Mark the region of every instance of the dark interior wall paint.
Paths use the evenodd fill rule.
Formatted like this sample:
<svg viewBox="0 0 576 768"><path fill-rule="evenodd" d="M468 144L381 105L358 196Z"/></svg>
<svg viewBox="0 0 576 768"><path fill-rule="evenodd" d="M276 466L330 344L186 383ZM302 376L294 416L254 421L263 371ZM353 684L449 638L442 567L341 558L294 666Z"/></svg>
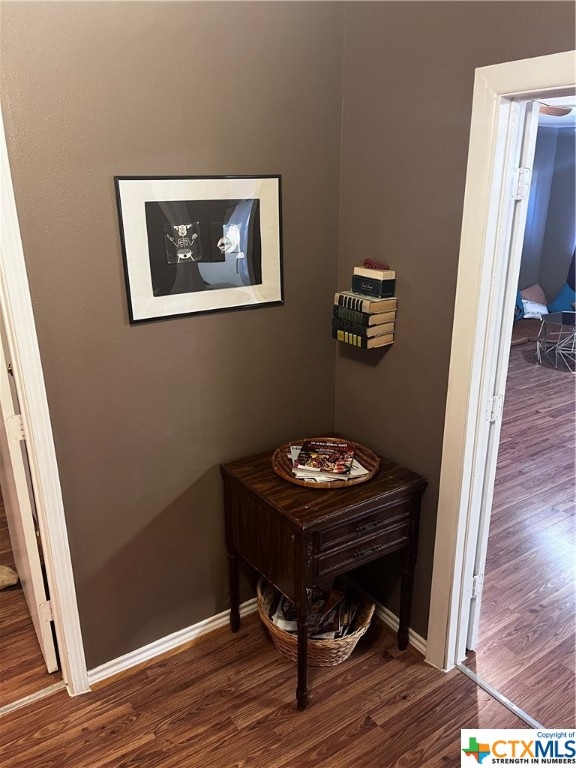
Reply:
<svg viewBox="0 0 576 768"><path fill-rule="evenodd" d="M325 325L336 285L340 146L342 36L341 9L329 3L57 3L2 3L2 105L19 216L59 464L87 662L89 669L226 609L227 585L219 462L272 446L298 435L322 433L334 427L334 346ZM180 318L134 326L128 324L113 175L261 174L282 173L285 306Z"/></svg>
<svg viewBox="0 0 576 768"><path fill-rule="evenodd" d="M343 149L341 193L339 287L346 287L354 263L366 256L388 259L397 270L397 292L399 303L396 342L386 355L339 347L336 368L336 428L427 476L430 485L424 496L420 551L416 577L413 628L426 636L447 383L474 74L476 67L574 49L574 7L572 3L482 2L353 2L346 5L345 26ZM384 564L366 570L364 577L370 587L392 609L397 611L397 579L389 577Z"/></svg>
<svg viewBox="0 0 576 768"><path fill-rule="evenodd" d="M449 353L474 67L573 48L574 13L571 3L200 3L26 3L1 3L2 108L59 464L88 666L93 667L227 608L219 462L305 434L336 428L425 474L431 482L425 500L414 622L415 629L425 636ZM113 184L113 175L283 173L285 306L183 318L131 327L128 323ZM335 347L327 326L334 289L347 286L352 265L366 255L389 258L398 271L399 312L397 342L384 358ZM393 610L397 583L380 567L365 577ZM343 127L341 122L343 62L345 70ZM346 52L343 60L342 13L345 17Z"/></svg>

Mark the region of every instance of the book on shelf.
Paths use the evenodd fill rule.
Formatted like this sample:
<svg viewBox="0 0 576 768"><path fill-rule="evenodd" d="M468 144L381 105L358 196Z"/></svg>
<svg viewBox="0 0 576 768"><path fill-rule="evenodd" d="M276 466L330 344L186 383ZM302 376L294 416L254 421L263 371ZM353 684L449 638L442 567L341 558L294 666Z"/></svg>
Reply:
<svg viewBox="0 0 576 768"><path fill-rule="evenodd" d="M361 277L365 277L380 280L396 280L396 270L370 268L363 266L355 266L353 269L353 274Z"/></svg>
<svg viewBox="0 0 576 768"><path fill-rule="evenodd" d="M371 277L366 277L355 274L353 274L351 288L353 292L362 294L376 298L383 298L394 297L395 291L395 279L389 279L381 280Z"/></svg>
<svg viewBox="0 0 576 768"><path fill-rule="evenodd" d="M370 338L367 338L345 331L338 330L334 328L332 330L332 336L339 341L362 348L368 349L375 348L392 344L394 340L394 333L384 334Z"/></svg>
<svg viewBox="0 0 576 768"><path fill-rule="evenodd" d="M317 473L327 473L332 476L347 477L352 467L354 456L354 446L347 441L331 440L305 440L293 464L294 469Z"/></svg>
<svg viewBox="0 0 576 768"><path fill-rule="evenodd" d="M361 325L338 317L333 317L332 322L332 328L338 330L346 331L355 334L364 338L370 338L394 332L395 325L394 321L370 326Z"/></svg>
<svg viewBox="0 0 576 768"><path fill-rule="evenodd" d="M359 312L371 314L386 312L397 309L397 298L392 296L385 298L377 298L364 295L351 291L342 291L335 294L334 304L340 306Z"/></svg>
<svg viewBox="0 0 576 768"><path fill-rule="evenodd" d="M362 326L372 326L394 322L396 318L396 308L386 312L370 313L358 311L342 306L335 304L333 308L333 316Z"/></svg>

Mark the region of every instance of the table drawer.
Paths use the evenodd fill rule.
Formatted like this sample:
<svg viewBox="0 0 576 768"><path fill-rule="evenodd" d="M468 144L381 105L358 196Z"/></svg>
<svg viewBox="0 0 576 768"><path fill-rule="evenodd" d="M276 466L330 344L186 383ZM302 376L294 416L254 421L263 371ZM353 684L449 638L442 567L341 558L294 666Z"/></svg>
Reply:
<svg viewBox="0 0 576 768"><path fill-rule="evenodd" d="M376 535L381 531L408 519L410 512L410 503L408 499L376 510L368 514L361 515L352 520L319 532L317 540L317 551L322 552L343 546L348 543L352 544L363 538L372 534Z"/></svg>
<svg viewBox="0 0 576 768"><path fill-rule="evenodd" d="M317 578L335 573L341 573L366 563L396 549L403 547L408 544L409 521L405 520L391 526L378 535L373 535L322 554L317 554L315 558L315 577Z"/></svg>

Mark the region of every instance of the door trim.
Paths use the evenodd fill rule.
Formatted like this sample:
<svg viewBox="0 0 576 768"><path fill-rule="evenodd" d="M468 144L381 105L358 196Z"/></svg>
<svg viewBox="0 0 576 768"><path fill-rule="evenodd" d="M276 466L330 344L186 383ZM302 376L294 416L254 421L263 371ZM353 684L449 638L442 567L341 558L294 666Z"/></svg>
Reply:
<svg viewBox="0 0 576 768"><path fill-rule="evenodd" d="M0 298L21 409L36 505L63 679L71 696L89 691L89 687L61 489L53 436L24 257L9 163L3 118L0 114Z"/></svg>
<svg viewBox="0 0 576 768"><path fill-rule="evenodd" d="M517 169L524 168L525 176L532 175L539 117L539 103L533 100L508 102L511 111L505 162L508 169L508 177L513 179L512 191L509 184L505 185L499 205L499 236L494 250L491 301L495 306L495 312L490 314L496 325L485 336L496 339L494 344L487 344L483 367L483 394L481 402L500 403L488 421L488 414L483 414L484 427L481 423L478 430L480 436L475 445L477 455L482 464L473 470L477 481L481 485L471 493L479 501L470 517L463 578L465 598L461 605L455 658L464 659L467 650L474 650L477 642L486 561L502 420L502 405L505 399L514 313L529 199L529 189L524 188L524 194L519 194ZM475 592L471 588L477 575L480 587Z"/></svg>
<svg viewBox="0 0 576 768"><path fill-rule="evenodd" d="M497 347L501 329L495 321L496 306L490 302L495 240L500 222L499 200L508 178L502 151L505 134L501 107L509 102L563 95L576 84L576 50L476 69L455 308L445 421L427 645L427 661L440 669L450 669L459 663L457 638L462 635L459 617L466 587L464 575L469 569L467 558L467 541L479 533L470 529L479 501L475 494L481 485L473 470L479 465L476 448L482 439L483 421L478 417L487 404L482 401L481 384L485 362Z"/></svg>

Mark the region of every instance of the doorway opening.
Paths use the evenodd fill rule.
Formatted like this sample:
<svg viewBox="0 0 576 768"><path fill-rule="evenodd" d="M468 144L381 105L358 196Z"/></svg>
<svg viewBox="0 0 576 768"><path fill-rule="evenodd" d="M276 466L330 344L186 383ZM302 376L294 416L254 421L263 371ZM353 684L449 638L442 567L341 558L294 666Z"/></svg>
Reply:
<svg viewBox="0 0 576 768"><path fill-rule="evenodd" d="M36 616L52 643L52 630L57 638L63 679L69 693L75 695L89 690L65 517L53 436L17 214L3 122L0 114L0 301L3 337L0 346L4 363L0 364L2 417L0 432L3 436L2 461L10 456L10 470L4 473L2 490L6 503L10 495L15 522L10 535L12 546L22 551L26 580L21 576L24 589L31 584L42 585L45 577L50 589L50 599L28 600L33 621ZM40 556L31 514L20 514L20 500L29 495L29 485L33 490L36 521L41 536L45 570L35 566L36 579L28 578L27 565ZM25 457L28 463L30 482L22 469ZM22 537L13 534L16 530L23 533Z"/></svg>
<svg viewBox="0 0 576 768"><path fill-rule="evenodd" d="M0 313L0 564L2 575L0 595L0 657L2 661L2 685L0 689L0 714L10 711L48 687L63 687L59 666L56 641L51 615L48 583L45 571L35 499L16 383L3 313Z"/></svg>
<svg viewBox="0 0 576 768"><path fill-rule="evenodd" d="M575 166L576 98L549 99L540 109L527 219L523 242L516 305L507 310L515 315L509 354L505 396L486 553L478 564L483 584L478 630L469 634L472 644L463 665L522 709L537 726L553 727L567 725L576 720L572 665L576 640L573 619L575 604L574 564L576 560L574 459L576 452L574 369L574 251L576 240L574 213L576 177ZM558 312L564 312L566 351L572 355L537 355L543 319L553 328ZM555 681L544 698L540 692L551 680Z"/></svg>
<svg viewBox="0 0 576 768"><path fill-rule="evenodd" d="M0 715L13 710L32 700L65 687L59 668L49 671L38 641L22 585L20 570L17 565L9 530L2 489L0 486L0 565L9 567L18 577L18 583L0 589L0 658L2 658L2 685L0 689Z"/></svg>
<svg viewBox="0 0 576 768"><path fill-rule="evenodd" d="M533 102L574 94L576 53L572 51L539 58L482 68L476 71L470 144L446 416L427 650L427 661L445 670L463 662L477 623L482 591L481 574L478 570L478 545L481 538L487 543L489 513L491 506L512 327L510 308L514 306L527 205L523 192L533 157L537 116Z"/></svg>

